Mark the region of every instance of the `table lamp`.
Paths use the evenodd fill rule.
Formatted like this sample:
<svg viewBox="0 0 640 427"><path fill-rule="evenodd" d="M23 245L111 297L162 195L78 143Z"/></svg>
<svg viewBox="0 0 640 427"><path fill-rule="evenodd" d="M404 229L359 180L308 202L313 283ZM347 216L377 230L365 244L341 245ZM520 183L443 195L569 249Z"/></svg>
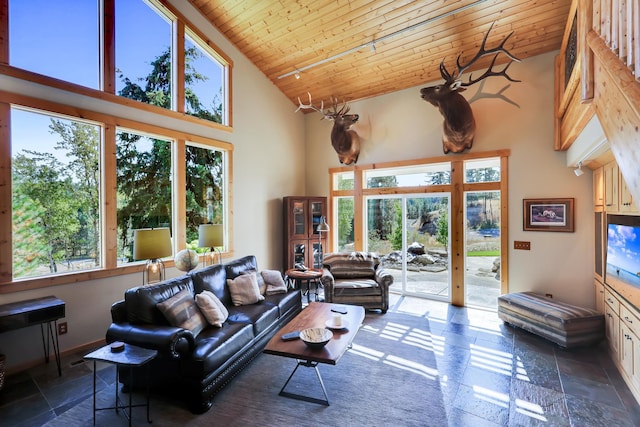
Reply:
<svg viewBox="0 0 640 427"><path fill-rule="evenodd" d="M171 240L169 228L153 228L149 229L134 229L133 260L140 260L147 259L145 267L143 271L143 285L162 281L165 277L165 267L161 258L169 256L172 254Z"/></svg>
<svg viewBox="0 0 640 427"><path fill-rule="evenodd" d="M318 225L316 230L317 230L319 238L318 255L318 264L319 264L317 268L322 268L322 257L323 255L321 238L322 234L322 232L329 232L330 230L329 225L327 224L325 216L321 216L320 221Z"/></svg>
<svg viewBox="0 0 640 427"><path fill-rule="evenodd" d="M223 226L220 224L201 224L199 227L199 247L207 247L211 249L203 255L203 267L215 264L215 253L218 249L216 248L223 246L224 243L223 238ZM221 261L221 254L218 255Z"/></svg>

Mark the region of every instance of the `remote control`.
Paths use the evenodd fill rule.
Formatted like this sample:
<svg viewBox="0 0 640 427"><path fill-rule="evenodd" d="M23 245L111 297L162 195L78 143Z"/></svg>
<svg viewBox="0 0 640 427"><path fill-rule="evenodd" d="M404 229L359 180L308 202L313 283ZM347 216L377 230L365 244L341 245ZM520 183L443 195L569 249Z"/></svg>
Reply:
<svg viewBox="0 0 640 427"><path fill-rule="evenodd" d="M281 339L284 341L288 341L292 340L299 339L299 335L301 333L298 331L295 331L282 335Z"/></svg>
<svg viewBox="0 0 640 427"><path fill-rule="evenodd" d="M347 310L344 308L339 307L335 307L330 310L335 313L344 314L342 315L347 314Z"/></svg>

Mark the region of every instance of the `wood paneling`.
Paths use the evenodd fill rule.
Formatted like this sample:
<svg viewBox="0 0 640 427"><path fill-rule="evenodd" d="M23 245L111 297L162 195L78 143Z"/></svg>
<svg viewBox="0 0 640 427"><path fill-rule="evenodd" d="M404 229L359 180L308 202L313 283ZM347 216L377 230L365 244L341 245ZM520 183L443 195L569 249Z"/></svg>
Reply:
<svg viewBox="0 0 640 427"><path fill-rule="evenodd" d="M332 95L350 101L371 97L439 80L439 64L444 58L451 66L460 52L464 58L474 54L491 23L496 22L487 45L492 46L513 30L513 35L505 47L521 59L559 49L572 0L531 1L527 0L486 0L478 4L473 0L427 0L423 1L353 0L346 2L327 0L306 1L282 0L277 2L253 1L188 0L245 55L295 104L298 97L310 92L315 100L329 100ZM475 6L402 33L375 44L375 51L367 47L301 72L299 80L293 76L277 78L282 75L320 61L466 6ZM488 67L488 59L477 63L470 71Z"/></svg>

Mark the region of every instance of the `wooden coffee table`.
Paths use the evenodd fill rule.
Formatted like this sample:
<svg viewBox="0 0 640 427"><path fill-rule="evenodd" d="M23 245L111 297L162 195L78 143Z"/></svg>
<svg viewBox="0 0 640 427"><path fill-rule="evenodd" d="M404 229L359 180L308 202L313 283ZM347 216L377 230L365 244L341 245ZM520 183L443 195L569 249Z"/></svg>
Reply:
<svg viewBox="0 0 640 427"><path fill-rule="evenodd" d="M364 319L365 312L363 307L352 305L312 302L273 336L264 349L264 353L296 359L297 363L295 368L281 389L279 395L329 406L328 396L321 376L317 366L319 363L335 365L350 346ZM318 350L309 349L302 340L282 341L281 336L290 332L315 327L324 328L333 316L332 308L338 308L346 309L347 314L343 315L343 323L346 327L342 329L332 329L333 337L322 349ZM321 399L284 391L297 370L301 366L314 368L318 378L324 394L325 399Z"/></svg>

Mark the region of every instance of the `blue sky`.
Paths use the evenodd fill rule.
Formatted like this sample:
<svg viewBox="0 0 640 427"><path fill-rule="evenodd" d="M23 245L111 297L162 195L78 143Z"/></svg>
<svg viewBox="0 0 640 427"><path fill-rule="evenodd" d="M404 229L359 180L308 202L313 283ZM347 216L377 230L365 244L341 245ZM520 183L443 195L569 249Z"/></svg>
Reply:
<svg viewBox="0 0 640 427"><path fill-rule="evenodd" d="M627 226L610 224L608 227L608 240L607 263L612 264L634 274L640 271L640 228Z"/></svg>
<svg viewBox="0 0 640 427"><path fill-rule="evenodd" d="M10 61L11 65L99 90L99 37L98 0L9 0L10 29ZM150 74L151 62L171 45L171 25L141 0L116 0L116 66L133 81ZM17 111L12 114L12 145L14 153L23 149L46 151L52 146L54 138L48 131L50 120L47 116ZM199 96L206 107L210 107L215 94L211 87L219 87L220 81L213 65L208 60L202 60L195 64L197 70L213 78L206 85L197 88ZM116 91L123 87L118 79L116 86Z"/></svg>

